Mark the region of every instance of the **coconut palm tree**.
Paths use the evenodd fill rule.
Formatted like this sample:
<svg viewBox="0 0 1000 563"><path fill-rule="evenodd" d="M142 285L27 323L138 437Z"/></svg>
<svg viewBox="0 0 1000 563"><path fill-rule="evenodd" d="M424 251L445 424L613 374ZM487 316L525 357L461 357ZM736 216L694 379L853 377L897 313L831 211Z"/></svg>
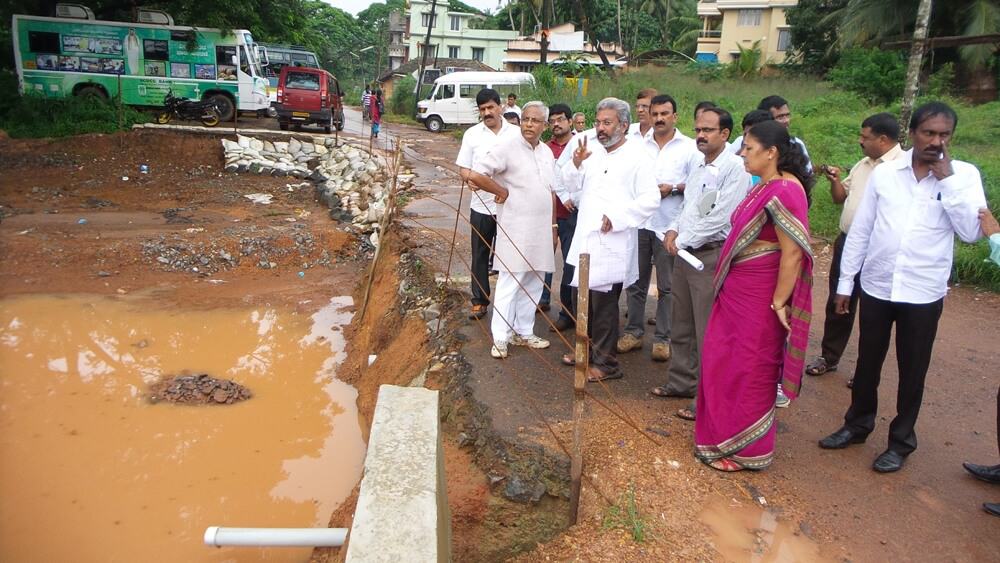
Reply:
<svg viewBox="0 0 1000 563"><path fill-rule="evenodd" d="M832 12L822 20L824 24L838 27L840 48L863 45L873 45L893 37L908 37L912 34L920 0L849 0L846 6ZM955 35L970 36L1000 33L1000 0L948 0L944 2L938 2L931 14L929 37ZM971 70L983 70L992 59L995 49L992 44L962 46L958 50L962 64Z"/></svg>

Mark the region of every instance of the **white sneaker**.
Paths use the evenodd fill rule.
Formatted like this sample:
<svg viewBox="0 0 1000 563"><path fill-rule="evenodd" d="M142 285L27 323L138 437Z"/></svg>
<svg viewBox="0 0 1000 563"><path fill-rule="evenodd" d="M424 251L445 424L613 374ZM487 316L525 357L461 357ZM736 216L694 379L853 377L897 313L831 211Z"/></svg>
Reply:
<svg viewBox="0 0 1000 563"><path fill-rule="evenodd" d="M500 341L498 340L494 342L490 352L492 357L498 359L502 359L508 357L508 343L505 341Z"/></svg>
<svg viewBox="0 0 1000 563"><path fill-rule="evenodd" d="M785 394L781 385L782 384L778 384L776 399L775 403L775 407L780 408L785 408L790 406L791 401Z"/></svg>
<svg viewBox="0 0 1000 563"><path fill-rule="evenodd" d="M517 346L525 346L534 349L544 349L550 347L550 342L533 334L527 336L515 335L511 339L510 344Z"/></svg>

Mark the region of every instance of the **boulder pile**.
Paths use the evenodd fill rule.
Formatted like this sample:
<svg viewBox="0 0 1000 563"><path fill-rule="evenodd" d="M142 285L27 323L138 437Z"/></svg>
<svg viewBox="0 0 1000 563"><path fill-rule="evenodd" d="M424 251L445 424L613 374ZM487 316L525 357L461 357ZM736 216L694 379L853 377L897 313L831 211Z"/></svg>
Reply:
<svg viewBox="0 0 1000 563"><path fill-rule="evenodd" d="M373 233L384 215L393 180L386 159L371 153L360 147L348 144L336 145L333 137L317 137L307 140L291 138L287 141L270 141L237 135L237 141L222 139L225 155L225 168L226 172L264 174L276 176L291 176L312 181L316 187L317 195L331 210L331 218L354 224L362 233ZM400 174L397 179L397 190L401 192L411 187L413 174ZM377 246L377 232L370 237Z"/></svg>

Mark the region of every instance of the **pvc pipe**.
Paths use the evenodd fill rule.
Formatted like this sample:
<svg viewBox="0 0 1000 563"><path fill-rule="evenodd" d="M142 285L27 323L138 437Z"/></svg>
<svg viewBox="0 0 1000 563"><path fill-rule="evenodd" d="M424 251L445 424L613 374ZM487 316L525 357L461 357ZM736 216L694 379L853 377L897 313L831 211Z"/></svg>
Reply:
<svg viewBox="0 0 1000 563"><path fill-rule="evenodd" d="M344 528L229 528L214 526L207 528L204 535L205 545L218 547L227 546L271 547L341 547L344 543L348 530Z"/></svg>

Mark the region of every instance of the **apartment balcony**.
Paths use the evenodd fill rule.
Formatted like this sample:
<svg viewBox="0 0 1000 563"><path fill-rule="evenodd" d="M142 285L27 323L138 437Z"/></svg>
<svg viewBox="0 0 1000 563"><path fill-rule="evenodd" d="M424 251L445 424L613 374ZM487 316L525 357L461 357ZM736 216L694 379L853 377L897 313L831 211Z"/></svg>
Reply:
<svg viewBox="0 0 1000 563"><path fill-rule="evenodd" d="M404 44L400 45L389 45L388 50L388 56L393 57L404 57L407 52L407 45Z"/></svg>
<svg viewBox="0 0 1000 563"><path fill-rule="evenodd" d="M721 17L721 13L718 8L716 0L700 0L697 5L697 15L700 17Z"/></svg>

